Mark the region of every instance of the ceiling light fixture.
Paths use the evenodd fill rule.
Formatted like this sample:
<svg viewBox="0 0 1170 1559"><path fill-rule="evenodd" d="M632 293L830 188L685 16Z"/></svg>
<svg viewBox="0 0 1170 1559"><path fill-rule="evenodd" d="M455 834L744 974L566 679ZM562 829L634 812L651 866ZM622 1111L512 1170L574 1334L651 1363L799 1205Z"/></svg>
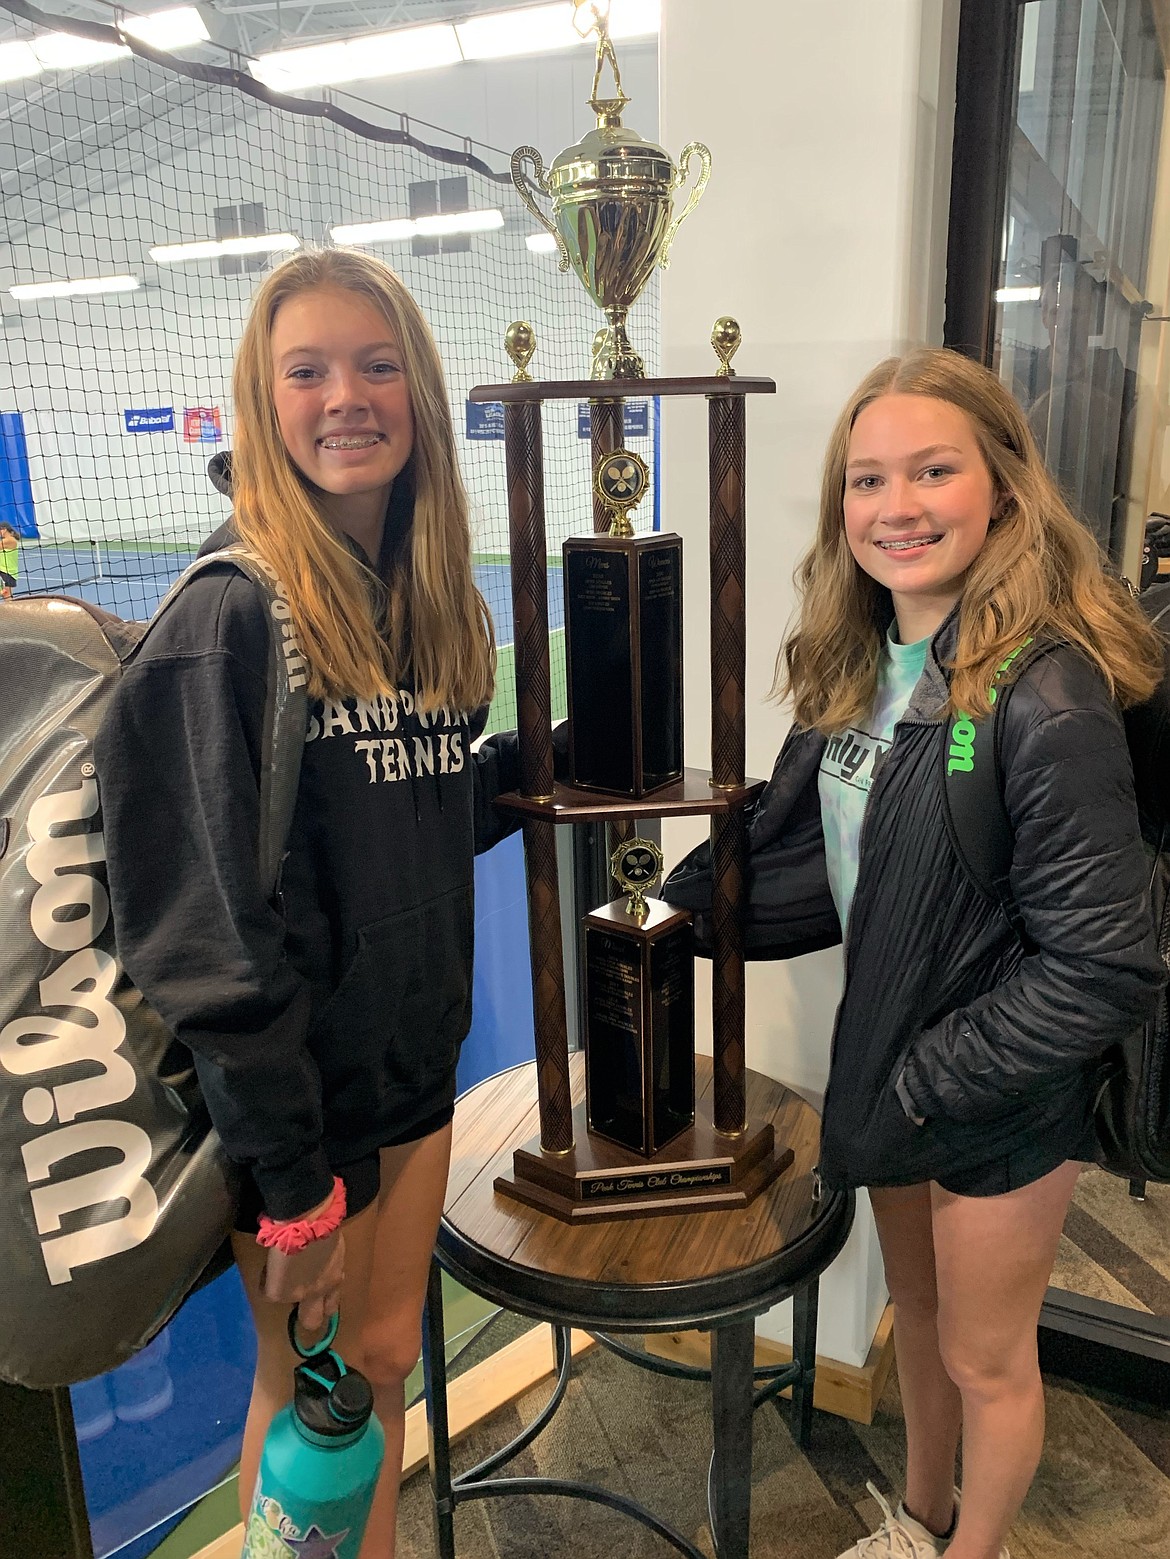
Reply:
<svg viewBox="0 0 1170 1559"><path fill-rule="evenodd" d="M557 251L558 247L556 240L551 234L545 233L527 234L525 240L528 251L535 253L553 253Z"/></svg>
<svg viewBox="0 0 1170 1559"><path fill-rule="evenodd" d="M488 60L555 52L594 41L580 38L562 2L482 14L457 24L436 23L266 53L248 65L254 77L276 90L291 91L440 68L464 60ZM651 35L659 32L661 0L612 0L609 27L615 41Z"/></svg>
<svg viewBox="0 0 1170 1559"><path fill-rule="evenodd" d="M1039 301L1041 294L1041 287L1019 286L1008 286L997 289L995 296L998 303L1011 303L1034 302Z"/></svg>
<svg viewBox="0 0 1170 1559"><path fill-rule="evenodd" d="M215 258L230 255L248 255L261 253L294 251L300 247L300 239L289 233L281 233L193 242L152 247L149 251L150 258L157 263L166 264Z"/></svg>
<svg viewBox="0 0 1170 1559"><path fill-rule="evenodd" d="M267 86L284 91L425 71L458 62L462 58L455 32L449 24L432 24L293 49L281 50L259 56L249 67L252 73Z"/></svg>
<svg viewBox="0 0 1170 1559"><path fill-rule="evenodd" d="M505 224L503 212L495 208L461 213L444 213L412 219L389 219L385 221L335 226L331 230L331 236L335 243L343 245L403 241L422 236L432 237L500 230Z"/></svg>
<svg viewBox="0 0 1170 1559"><path fill-rule="evenodd" d="M343 245L379 242L396 242L410 239L418 234L415 222L408 219L392 219L383 221L335 226L331 230L331 236L335 243Z"/></svg>
<svg viewBox="0 0 1170 1559"><path fill-rule="evenodd" d="M181 6L143 16L124 15L120 24L123 32L144 42L157 50L168 52L208 40L210 35L198 10L193 6Z"/></svg>
<svg viewBox="0 0 1170 1559"><path fill-rule="evenodd" d="M75 295L130 291L140 287L139 279L133 275L116 276L15 285L9 289L10 295L19 300L31 300Z"/></svg>
<svg viewBox="0 0 1170 1559"><path fill-rule="evenodd" d="M456 213L445 213L419 217L415 220L419 236L439 236L500 230L505 225L502 211L494 209Z"/></svg>
<svg viewBox="0 0 1170 1559"><path fill-rule="evenodd" d="M127 46L108 44L65 32L55 32L41 35L30 40L33 50L42 67L51 70L72 70L105 63L128 56L131 52Z"/></svg>
<svg viewBox="0 0 1170 1559"><path fill-rule="evenodd" d="M21 41L0 42L0 83L13 81L35 76L41 73L43 67L30 43Z"/></svg>
<svg viewBox="0 0 1170 1559"><path fill-rule="evenodd" d="M485 14L454 26L464 58L485 60L553 52L579 45L582 41L564 4L559 3Z"/></svg>

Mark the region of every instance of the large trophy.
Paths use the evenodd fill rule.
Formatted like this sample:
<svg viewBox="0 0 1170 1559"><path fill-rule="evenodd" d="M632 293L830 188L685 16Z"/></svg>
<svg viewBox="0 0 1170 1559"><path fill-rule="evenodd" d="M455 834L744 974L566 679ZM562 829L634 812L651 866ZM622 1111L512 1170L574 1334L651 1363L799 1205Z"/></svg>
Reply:
<svg viewBox="0 0 1170 1559"><path fill-rule="evenodd" d="M710 175L711 157L707 147L693 141L682 151L677 168L663 148L645 140L622 123L621 112L630 101L623 91L618 63L604 18L609 6L575 0L575 20L581 34L598 33L597 60L590 103L598 123L580 142L559 153L546 173L540 153L530 145L517 148L511 159L512 180L530 213L556 240L562 272L572 267L609 322L595 346L592 375L596 379L643 378L645 365L630 343L626 329L627 315L657 265L666 268L677 229L698 203ZM699 159L700 173L679 216L673 217L674 193L687 183L692 158ZM533 166L532 185L552 199L552 220L539 207L523 169L528 162ZM611 67L615 89L610 97L601 97L601 79L606 63Z"/></svg>
<svg viewBox="0 0 1170 1559"><path fill-rule="evenodd" d="M471 401L504 403L521 789L497 802L523 818L535 1021L540 1136L519 1148L496 1191L570 1221L743 1207L793 1160L768 1121L751 1117L752 1077L745 1067L742 902L746 861L745 808L762 787L744 779L745 394L775 392L774 380L740 377L730 366L741 336L734 320L718 319L711 337L720 366L708 377L649 379L627 336L625 316L708 180L710 154L697 144L686 149L676 170L666 153L621 125L624 94L602 3L576 0L576 13L598 37L592 101L598 128L555 159L546 175L538 152L522 147L513 156L513 177L529 209L555 233L565 270L571 265L609 321L595 338L590 377L567 382L537 381L528 370L538 343L530 323L516 320L504 336L516 372L511 383L475 387ZM703 395L709 407L712 747L710 767L682 767L681 539L656 532L635 534L630 516L648 487L647 466L622 444L624 398ZM594 536L566 540L564 548L571 782L554 783L541 406L547 400L588 398L591 407ZM640 819L703 814L712 819L712 1058L695 1056L691 917L649 896L663 863L655 843L637 836ZM622 895L584 920L584 1057L569 1057L555 825L601 821L611 826L611 873ZM702 170L679 217L672 216L672 198L697 155ZM554 219L546 222L522 168L533 164L537 190L552 197ZM606 64L614 71L615 95L603 99L599 83Z"/></svg>

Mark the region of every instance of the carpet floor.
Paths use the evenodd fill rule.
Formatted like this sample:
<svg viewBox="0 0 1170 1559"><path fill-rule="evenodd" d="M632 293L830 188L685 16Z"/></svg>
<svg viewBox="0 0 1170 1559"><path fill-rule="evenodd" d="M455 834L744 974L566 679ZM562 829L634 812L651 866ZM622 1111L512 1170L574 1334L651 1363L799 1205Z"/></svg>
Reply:
<svg viewBox="0 0 1170 1559"><path fill-rule="evenodd" d="M1170 1419L1165 1412L1054 1378L1046 1382L1048 1433L1040 1471L1009 1539L1014 1559L1170 1559ZM641 1500L711 1554L706 1524L705 1480L710 1447L709 1399L705 1387L640 1371L597 1348L577 1363L566 1400L545 1433L513 1464L512 1471L593 1482ZM904 1475L903 1424L895 1370L870 1427L818 1414L810 1455L801 1455L788 1431L785 1408L767 1404L756 1413L752 1473L752 1559L832 1559L879 1523L880 1511L865 1489L869 1480L896 1501ZM1095 1172L1085 1173L1069 1221L1054 1282L1089 1295L1170 1316L1170 1187L1152 1187L1146 1203L1131 1202L1123 1185ZM527 1496L465 1503L455 1515L458 1559L665 1559L675 1550L645 1529L602 1507L564 1498ZM543 1386L485 1422L453 1451L457 1468L467 1467L514 1435L537 1414L548 1393ZM434 1559L427 1474L421 1472L403 1488L398 1559Z"/></svg>

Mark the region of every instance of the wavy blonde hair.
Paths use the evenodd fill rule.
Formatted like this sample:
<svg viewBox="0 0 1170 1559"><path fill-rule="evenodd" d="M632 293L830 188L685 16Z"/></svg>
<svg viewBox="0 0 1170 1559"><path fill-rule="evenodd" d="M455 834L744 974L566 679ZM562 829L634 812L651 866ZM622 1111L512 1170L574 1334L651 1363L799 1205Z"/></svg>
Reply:
<svg viewBox="0 0 1170 1559"><path fill-rule="evenodd" d="M442 365L426 319L401 279L381 261L353 251L301 251L272 271L258 288L236 355L232 382L236 424L232 458L234 525L242 541L278 575L287 591L292 620L310 668L309 691L314 695L371 697L394 690L411 673L421 709L476 709L489 701L494 687L495 643L490 616L473 578L468 500L458 467L453 426ZM371 302L388 323L401 349L414 420L414 451L398 481L414 480L414 504L409 543L382 580L357 559L321 511L312 488L292 460L281 437L275 409L271 333L280 305L305 291L348 290Z"/></svg>
<svg viewBox="0 0 1170 1559"><path fill-rule="evenodd" d="M1148 698L1162 677L1161 643L1122 581L1107 573L1099 546L1087 528L1074 517L1045 466L1020 406L990 370L953 350L924 348L882 362L868 374L846 404L831 434L825 457L816 539L795 573L800 604L797 625L779 650L772 695L791 700L798 723L832 734L864 718L873 707L885 626L893 609L888 591L862 570L848 547L843 514L847 454L852 427L864 407L886 394L915 394L946 402L967 415L998 498L987 538L967 575L959 607L958 642L951 670L949 710L977 717L991 713L990 688L1002 661L1029 637L1043 634L1076 645L1099 667L1116 699L1125 707Z"/></svg>

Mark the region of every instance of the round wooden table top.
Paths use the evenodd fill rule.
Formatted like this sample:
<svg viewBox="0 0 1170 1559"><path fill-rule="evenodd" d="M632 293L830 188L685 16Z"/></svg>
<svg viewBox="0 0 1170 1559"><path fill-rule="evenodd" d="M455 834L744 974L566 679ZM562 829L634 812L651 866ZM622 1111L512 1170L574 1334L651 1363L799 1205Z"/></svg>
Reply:
<svg viewBox="0 0 1170 1559"><path fill-rule="evenodd" d="M523 1314L613 1330L665 1330L762 1312L819 1274L841 1249L852 1221L852 1193L828 1192L814 1203L811 1183L819 1145L819 1116L799 1095L759 1073L747 1072L747 1113L751 1122L772 1121L778 1146L792 1147L795 1161L746 1208L569 1224L495 1191L494 1178L511 1167L513 1151L539 1136L536 1065L533 1061L487 1079L465 1094L456 1105L450 1177L436 1249L442 1265L475 1291ZM578 1052L569 1057L573 1103L584 1097L584 1056ZM696 1092L700 1097L712 1087L711 1058L696 1056Z"/></svg>

